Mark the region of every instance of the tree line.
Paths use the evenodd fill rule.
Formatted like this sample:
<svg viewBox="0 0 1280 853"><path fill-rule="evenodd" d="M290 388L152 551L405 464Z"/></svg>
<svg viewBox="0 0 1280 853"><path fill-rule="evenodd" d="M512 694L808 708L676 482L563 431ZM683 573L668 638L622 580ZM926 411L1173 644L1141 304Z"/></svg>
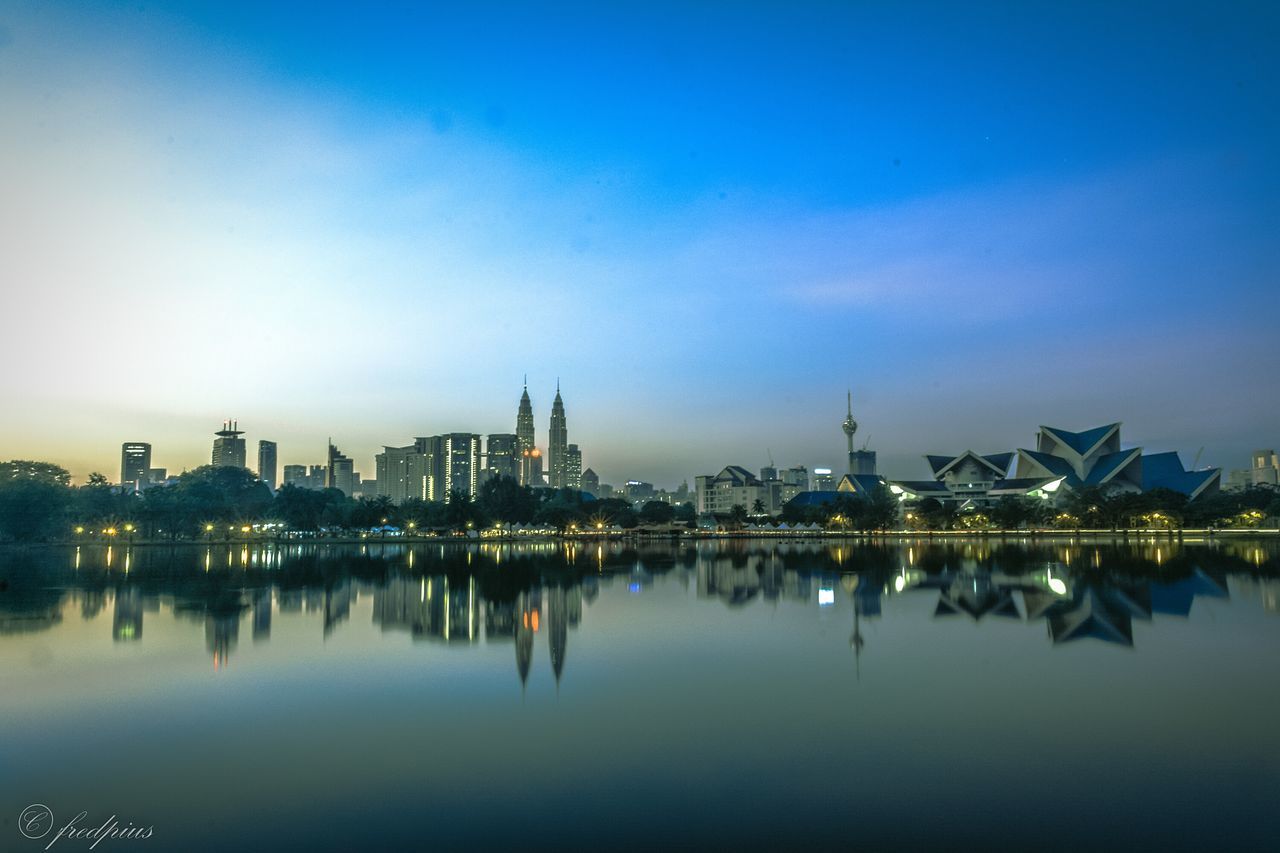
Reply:
<svg viewBox="0 0 1280 853"><path fill-rule="evenodd" d="M0 540L29 542L69 539L74 535L101 535L104 530L123 538L184 540L219 537L245 526L275 524L290 531L367 531L385 527L429 531L480 529L496 523L545 525L559 529L597 525L633 528L641 524L693 523L692 504L674 506L657 500L647 503L637 512L627 500L599 499L570 489L531 489L506 476L484 482L474 499L465 492L454 491L446 502L411 499L398 505L386 497L351 498L335 488L309 489L286 485L274 493L246 468L203 466L179 475L176 484L134 492L111 485L101 474L92 474L85 485L72 487L68 471L52 463L18 460L0 463Z"/></svg>

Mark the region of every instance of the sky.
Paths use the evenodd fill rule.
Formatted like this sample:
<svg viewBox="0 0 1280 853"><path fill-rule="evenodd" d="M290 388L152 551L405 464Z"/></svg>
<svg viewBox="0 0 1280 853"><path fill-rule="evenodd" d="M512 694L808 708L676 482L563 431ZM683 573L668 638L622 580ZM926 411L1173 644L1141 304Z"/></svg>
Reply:
<svg viewBox="0 0 1280 853"><path fill-rule="evenodd" d="M526 373L541 445L558 379L573 441L606 483L640 478L670 487L730 464L842 468L846 389L852 389L859 433L891 477L924 477L922 454L1030 447L1041 423L1077 430L1121 420L1125 442L1227 468L1245 467L1252 448L1280 446L1280 164L1280 12L1268 4L1198 4L626 3L608 4L0 3L0 458L35 458L118 477L121 442L151 441L154 465L176 471L207 463L214 430L235 417L249 442L277 440L282 464L321 463L329 436L370 477L379 448L442 432L511 432Z"/></svg>

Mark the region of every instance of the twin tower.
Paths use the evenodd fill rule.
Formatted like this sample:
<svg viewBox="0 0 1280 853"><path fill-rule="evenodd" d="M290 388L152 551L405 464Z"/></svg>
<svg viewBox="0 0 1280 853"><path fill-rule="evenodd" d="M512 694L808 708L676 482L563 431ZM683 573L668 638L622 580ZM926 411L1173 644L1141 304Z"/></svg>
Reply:
<svg viewBox="0 0 1280 853"><path fill-rule="evenodd" d="M581 489L582 458L580 450L576 444L569 444L564 404L560 392L558 380L549 425L547 464L547 476L544 481L541 453L536 444L532 405L529 396L526 377L524 388L519 404L516 423L516 435L520 465L520 479L523 484L535 486L546 484L553 488Z"/></svg>

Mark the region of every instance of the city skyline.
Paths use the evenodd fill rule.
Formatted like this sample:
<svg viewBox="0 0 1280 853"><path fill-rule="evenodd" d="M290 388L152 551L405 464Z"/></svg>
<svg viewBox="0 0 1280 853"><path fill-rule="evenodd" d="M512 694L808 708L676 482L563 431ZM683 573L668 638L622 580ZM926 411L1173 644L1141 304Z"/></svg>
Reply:
<svg viewBox="0 0 1280 853"><path fill-rule="evenodd" d="M528 392L527 374L516 414L516 433L464 431L453 435L475 435L484 449L477 452L482 460L480 468L488 469L488 439L500 439L499 451L503 458L518 455L517 447L533 449L538 466L529 470L545 486L556 488L570 483L556 483L552 470L545 466L545 459L552 450L554 432L558 422L561 439L582 473L592 466L612 470L607 463L596 466L585 464L578 443L569 443L564 438L564 407L558 380L550 417L551 429L543 442L538 442L534 425L538 413ZM295 469L306 469L316 464L304 449L284 458L295 461L277 462L279 442L258 438L258 462L263 459L264 445L270 448L267 453L273 467L265 473L250 463L246 456L246 440L239 437L249 432L238 428L237 419L225 419L220 430L213 432L213 463L247 468L256 472L260 478L270 481L273 489L280 465ZM847 469L838 462L833 467L827 459L792 461L785 463L815 472L836 470L836 480L845 472L876 475L876 451L867 439L858 445L857 453L851 450L858 424L854 417L852 390L846 393L846 418L836 426L843 434L847 447L834 455L841 456L848 452ZM889 454L895 467L879 473L902 479L904 469L912 474L930 470L933 453L939 449L929 444L930 450L915 454ZM342 456L346 465L365 482L373 482L377 471L381 470L378 461L382 451L396 449L384 442L371 455L369 461L358 455ZM1204 445L1192 456L1160 447L1163 452L1178 453L1187 469L1204 470L1217 467L1223 471L1240 469L1252 461L1248 458L1228 467L1207 465L1204 461L1205 449ZM125 461L135 448L145 448L148 469L152 451L152 443L133 440L121 442L120 483L127 482L125 466L132 463ZM682 476L674 483L659 482L657 478L648 477L661 488L673 488L679 484L687 485L700 474L705 474L725 463L708 461L695 473ZM754 455L746 467L754 472L763 469L776 470L772 449L767 447L762 457ZM602 477L599 481L621 484L637 478L645 480L645 472L628 471L613 477ZM204 462L188 465L179 463L176 468L170 460L168 467L153 470L174 474L210 463ZM513 460L514 471L508 471L505 462L497 464L498 471L523 480L525 476ZM82 473L71 470L73 481L83 481L92 473L103 473L104 468ZM328 457L332 457L336 450L331 435L326 444ZM1029 443L1021 439L1010 444L1010 448ZM988 440L979 443L984 447L992 443ZM1255 448L1248 456L1262 452ZM56 464L64 464L57 460L45 459ZM413 446L399 450L413 450ZM549 453L541 453L545 446ZM414 435L424 435L421 430ZM425 434L437 434L429 430ZM505 447L510 440L511 448ZM415 438L419 443L425 439Z"/></svg>
<svg viewBox="0 0 1280 853"><path fill-rule="evenodd" d="M635 476L669 485L724 464L761 465L769 449L787 464L842 467L839 394L852 385L859 429L886 472L923 476L922 449L1015 447L1040 422L1079 428L1120 416L1133 443L1231 470L1277 439L1275 315L1280 187L1276 15L1219 16L1192 3L1107 9L1103 28L1094 9L757 8L726 19L711 7L588 8L375 10L353 19L326 6L127 8L16 3L0 13L0 174L5 306L23 318L0 342L7 416L0 428L0 457L49 459L83 476L116 470L120 443L145 440L173 472L207 456L206 425L229 416L280 445L281 464L322 462L328 434L362 467L394 436L510 429L506 388L525 371L536 378L538 417L549 412L551 379L564 376L585 464L609 481ZM96 346L119 364L105 373Z"/></svg>

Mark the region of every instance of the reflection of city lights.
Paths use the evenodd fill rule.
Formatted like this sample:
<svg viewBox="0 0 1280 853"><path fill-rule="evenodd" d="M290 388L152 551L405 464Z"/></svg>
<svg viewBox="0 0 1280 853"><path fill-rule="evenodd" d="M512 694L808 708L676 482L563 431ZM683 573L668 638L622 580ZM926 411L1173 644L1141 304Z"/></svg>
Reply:
<svg viewBox="0 0 1280 853"><path fill-rule="evenodd" d="M834 588L823 587L818 589L818 602L819 606L832 606L835 601Z"/></svg>
<svg viewBox="0 0 1280 853"><path fill-rule="evenodd" d="M1048 586L1056 595L1065 595L1067 590L1065 582L1061 579L1050 576L1048 580Z"/></svg>
<svg viewBox="0 0 1280 853"><path fill-rule="evenodd" d="M905 589L906 583L906 578L902 575L898 575L894 580L894 588L896 592L901 593Z"/></svg>

